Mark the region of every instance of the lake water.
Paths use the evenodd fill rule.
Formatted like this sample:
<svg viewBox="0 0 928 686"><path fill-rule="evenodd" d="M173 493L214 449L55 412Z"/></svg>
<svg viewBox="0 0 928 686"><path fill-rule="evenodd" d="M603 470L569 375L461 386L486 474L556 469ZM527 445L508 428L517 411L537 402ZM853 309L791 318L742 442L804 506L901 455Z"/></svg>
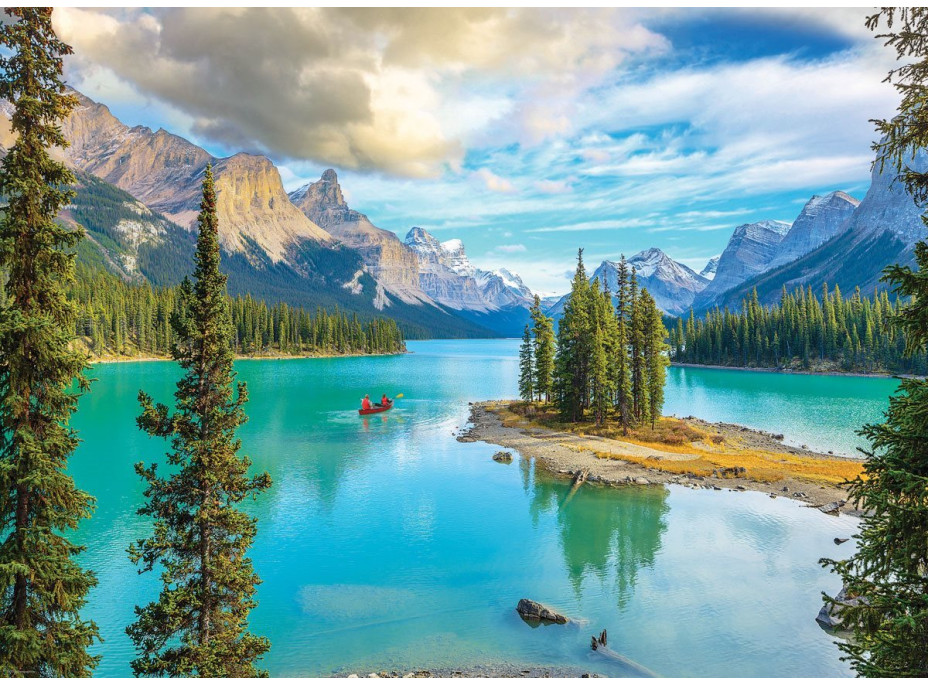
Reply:
<svg viewBox="0 0 928 686"><path fill-rule="evenodd" d="M239 362L235 368L250 387L249 422L239 433L256 469L269 471L275 485L248 508L259 517L259 534L251 554L262 581L250 626L273 644L263 663L274 676L322 676L342 672L498 664L558 665L615 676L638 676L637 670L603 658L589 649L589 635L608 629L610 648L661 676L849 676L832 639L814 623L822 591L836 592L837 580L818 566L819 557L851 554L853 541L836 548L831 539L855 532L853 518L833 518L780 497L668 487L604 488L589 484L571 496L567 484L535 470L531 461L492 462L493 445L455 442L452 433L467 422L467 401L514 396L516 389L518 340L412 342L410 356ZM83 399L73 421L84 441L71 463L78 485L98 497L96 514L78 532L88 549L82 560L100 579L83 614L97 622L105 641L97 676L129 676L133 648L123 629L133 621L133 606L151 601L158 591L157 574L138 575L124 553L129 542L146 535L151 524L136 515L143 487L132 467L138 461L164 463L165 443L145 437L135 426L138 389L170 402L178 372L172 363L125 363L97 366L92 392ZM859 441L852 432L861 422L878 420L896 383L888 379L828 378L674 368L669 373L666 411L785 432L789 441L848 453ZM531 628L513 610L521 596L543 601L582 622ZM392 412L361 419L355 411L363 392L405 394Z"/></svg>

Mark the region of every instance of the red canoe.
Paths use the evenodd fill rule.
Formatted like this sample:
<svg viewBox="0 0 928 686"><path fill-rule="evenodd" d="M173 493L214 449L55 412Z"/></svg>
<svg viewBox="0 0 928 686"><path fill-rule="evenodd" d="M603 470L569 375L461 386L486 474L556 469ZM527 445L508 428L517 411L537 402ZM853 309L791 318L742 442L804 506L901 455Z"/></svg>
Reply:
<svg viewBox="0 0 928 686"><path fill-rule="evenodd" d="M384 412L392 408L393 404L392 402L385 405L375 405L369 409L359 409L358 411L359 415L367 415L379 413Z"/></svg>

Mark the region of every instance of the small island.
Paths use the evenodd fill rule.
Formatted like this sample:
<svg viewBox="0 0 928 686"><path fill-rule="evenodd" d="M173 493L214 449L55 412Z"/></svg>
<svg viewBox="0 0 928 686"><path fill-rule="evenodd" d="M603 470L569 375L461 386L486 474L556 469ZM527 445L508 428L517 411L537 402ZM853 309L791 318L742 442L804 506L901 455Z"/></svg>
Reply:
<svg viewBox="0 0 928 686"><path fill-rule="evenodd" d="M820 453L782 443L783 436L725 423L712 423L692 417L683 418L663 417L655 423L655 428L639 427L623 435L622 427L614 423L567 423L560 421L552 407L520 401L488 401L472 404L470 410L471 426L458 436L459 442L482 441L514 450L548 471L580 483L587 481L611 486L668 484L717 490L756 491L799 500L831 514L856 512L842 483L858 475L864 466L862 460Z"/></svg>

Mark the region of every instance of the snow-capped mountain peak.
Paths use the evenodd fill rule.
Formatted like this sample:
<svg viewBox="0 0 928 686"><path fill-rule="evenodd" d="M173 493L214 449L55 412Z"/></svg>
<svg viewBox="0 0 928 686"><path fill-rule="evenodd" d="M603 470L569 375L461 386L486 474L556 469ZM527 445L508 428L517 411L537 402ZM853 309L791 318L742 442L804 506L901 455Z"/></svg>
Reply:
<svg viewBox="0 0 928 686"><path fill-rule="evenodd" d="M431 298L444 305L458 310L481 311L486 312L514 306L528 306L534 297L519 277L506 270L488 271L480 269L473 265L467 256L463 242L459 238L440 242L421 227L413 227L406 236L405 244L418 255L421 287Z"/></svg>

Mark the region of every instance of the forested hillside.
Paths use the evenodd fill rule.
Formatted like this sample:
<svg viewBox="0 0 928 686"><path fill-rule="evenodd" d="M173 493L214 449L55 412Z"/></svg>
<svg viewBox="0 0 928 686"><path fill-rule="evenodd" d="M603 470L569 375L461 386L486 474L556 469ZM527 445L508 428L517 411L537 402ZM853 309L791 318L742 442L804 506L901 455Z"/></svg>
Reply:
<svg viewBox="0 0 928 686"><path fill-rule="evenodd" d="M672 358L674 362L761 368L773 367L823 371L886 372L925 375L928 371L928 359L923 351L910 357L903 356L906 335L893 326L892 319L899 315L904 302L890 298L885 289L868 299L856 288L851 298L845 298L837 286L831 291L825 286L819 299L811 289L798 289L790 294L783 288L779 305L762 306L756 292L742 302L740 312L715 309L698 320L691 312L688 320L678 319L670 334Z"/></svg>
<svg viewBox="0 0 928 686"><path fill-rule="evenodd" d="M282 262L273 262L263 250L246 242L245 252L222 253L223 270L228 276L229 294L272 303L286 303L292 307L313 311L318 307L331 311L353 312L364 321L386 317L395 320L406 338L450 337L471 338L493 337L497 335L483 326L432 306L414 306L395 299L385 311L377 310L370 300L357 294L376 292L377 285L372 277L362 270L363 265L358 252L338 244L324 247L307 241L292 249L300 254L294 260L302 266L299 272ZM130 194L90 174L79 172L75 198L61 215L61 220L84 226L86 232L77 249L78 263L104 270L130 283L149 283L154 286L176 286L192 270L195 235L142 204ZM343 287L353 277L354 288Z"/></svg>
<svg viewBox="0 0 928 686"><path fill-rule="evenodd" d="M252 356L281 355L327 355L397 353L405 350L404 339L395 321L376 317L362 322L356 314L347 314L338 310L328 311L318 308L311 312L282 303L271 306L250 296L229 298L236 335L234 345L237 354ZM78 264L75 281L69 293L76 306L75 333L95 358L169 356L172 338L170 319L178 306L178 287L156 288L147 283L129 284L110 274Z"/></svg>

